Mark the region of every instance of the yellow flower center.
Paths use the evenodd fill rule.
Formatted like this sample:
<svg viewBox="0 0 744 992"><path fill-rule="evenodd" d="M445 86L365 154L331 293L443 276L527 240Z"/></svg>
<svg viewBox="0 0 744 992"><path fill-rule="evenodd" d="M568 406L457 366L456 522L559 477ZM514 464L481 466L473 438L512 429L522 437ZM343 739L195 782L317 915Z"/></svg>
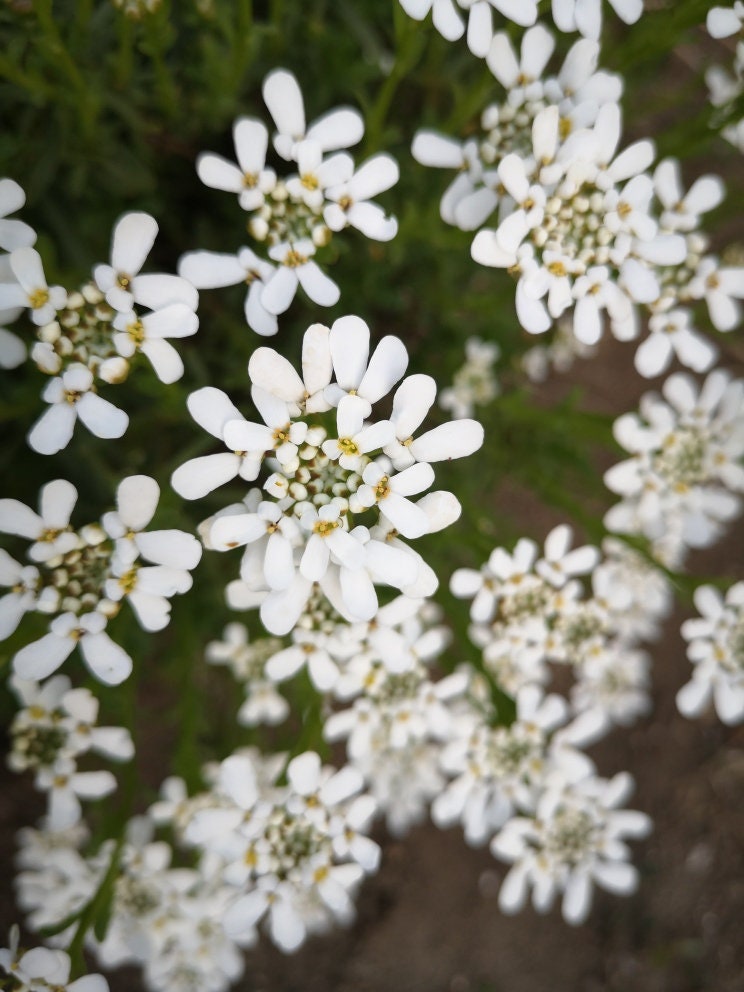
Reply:
<svg viewBox="0 0 744 992"><path fill-rule="evenodd" d="M40 288L31 292L28 297L31 308L38 309L44 306L49 300L49 291L45 288Z"/></svg>

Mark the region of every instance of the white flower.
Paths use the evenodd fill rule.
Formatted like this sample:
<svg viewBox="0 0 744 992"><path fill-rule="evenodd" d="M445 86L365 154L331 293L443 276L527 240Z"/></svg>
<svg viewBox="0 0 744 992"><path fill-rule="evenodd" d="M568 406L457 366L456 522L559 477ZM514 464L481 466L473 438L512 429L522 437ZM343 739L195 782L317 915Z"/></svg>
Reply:
<svg viewBox="0 0 744 992"><path fill-rule="evenodd" d="M499 394L499 383L491 368L499 357L500 349L495 343L482 341L478 338L470 337L465 341L465 351L466 359L464 365L455 372L452 386L441 391L439 399L440 406L450 411L457 418L465 418L474 414L476 405L486 405Z"/></svg>
<svg viewBox="0 0 744 992"><path fill-rule="evenodd" d="M36 609L39 578L38 570L32 566L22 566L11 557L4 549L0 549L0 587L10 587L10 592L0 598L0 640L12 636L26 612Z"/></svg>
<svg viewBox="0 0 744 992"><path fill-rule="evenodd" d="M717 207L724 200L725 188L721 179L714 175L704 175L697 179L686 193L683 189L679 162L674 159L664 159L656 168L654 175L654 184L655 192L665 209L660 219L662 225L666 230L692 231L699 225L701 215Z"/></svg>
<svg viewBox="0 0 744 992"><path fill-rule="evenodd" d="M325 391L333 376L333 367L330 346L330 330L324 325L317 323L310 326L303 337L302 358L302 379L289 361L273 349L266 347L258 348L252 353L248 367L249 375L254 385L288 403L293 415L325 412L332 407L325 397ZM338 322L357 321L366 327L358 317L340 318Z"/></svg>
<svg viewBox="0 0 744 992"><path fill-rule="evenodd" d="M694 599L695 605L702 617L685 621L681 628L683 637L689 642L687 650L688 657L694 666L692 679L677 692L677 706L683 715L690 718L702 715L712 699L719 718L728 725L735 725L744 720L744 583L738 582L727 590L725 598L712 586L700 586L695 590Z"/></svg>
<svg viewBox="0 0 744 992"><path fill-rule="evenodd" d="M36 513L19 501L11 499L0 500L0 531L24 537L35 542L29 550L29 557L36 562L44 562L77 548L78 539L70 527L70 517L77 499L77 489L65 480L59 479L48 483L41 489L39 500L40 514Z"/></svg>
<svg viewBox="0 0 744 992"><path fill-rule="evenodd" d="M637 371L647 379L664 373L675 355L681 363L699 373L707 371L717 358L718 352L716 347L691 326L691 315L688 310L677 309L654 315L649 318L650 335L637 348L634 363Z"/></svg>
<svg viewBox="0 0 744 992"><path fill-rule="evenodd" d="M744 23L744 5L741 0L737 0L731 7L713 7L708 11L706 19L706 27L712 38L719 38L728 37L741 31Z"/></svg>
<svg viewBox="0 0 744 992"><path fill-rule="evenodd" d="M132 669L132 660L123 649L112 641L105 631L106 619L101 613L94 612L76 616L71 613L60 614L50 623L50 632L17 652L14 659L14 670L21 678L39 680L45 678L58 669L78 644L86 664L96 678L108 685L117 685L128 677Z"/></svg>
<svg viewBox="0 0 744 992"><path fill-rule="evenodd" d="M423 20L431 10L434 26L445 39L452 41L459 39L465 31L465 26L457 8L468 10L467 33L467 41L470 51L475 55L482 58L488 53L492 35L492 13L494 9L504 17L523 27L534 24L537 16L537 0L472 0L399 0L406 13L418 20Z"/></svg>
<svg viewBox="0 0 744 992"><path fill-rule="evenodd" d="M571 550L572 533L571 528L564 524L553 529L546 538L544 556L535 565L536 572L554 587L561 588L572 577L589 573L594 569L599 560L599 552L597 548L588 545Z"/></svg>
<svg viewBox="0 0 744 992"><path fill-rule="evenodd" d="M147 213L136 212L123 215L115 226L112 237L111 264L101 264L94 267L94 279L110 306L120 313L130 313L134 303L156 310L174 303L182 303L192 310L197 310L198 295L193 286L178 276L166 274L139 274L158 232L157 222Z"/></svg>
<svg viewBox="0 0 744 992"><path fill-rule="evenodd" d="M299 143L304 139L316 142L324 152L349 147L359 142L364 132L363 120L356 110L349 108L340 108L322 115L306 129L304 103L297 80L290 71L278 69L270 73L263 82L262 92L266 104L277 128L273 141L277 153L287 161L296 160Z"/></svg>
<svg viewBox="0 0 744 992"><path fill-rule="evenodd" d="M181 257L178 268L179 274L199 289L216 288L244 283L248 285L244 306L245 317L249 327L261 336L271 336L277 333L278 322L275 314L270 314L261 303L261 296L266 284L276 269L272 264L259 258L251 249L243 247L235 255L204 251L189 252Z"/></svg>
<svg viewBox="0 0 744 992"><path fill-rule="evenodd" d="M18 183L9 178L2 178L0 182L0 249L11 252L18 248L29 247L36 242L36 233L29 225L22 221L15 219L8 219L8 215L14 213L25 205L25 193Z"/></svg>
<svg viewBox="0 0 744 992"><path fill-rule="evenodd" d="M9 257L9 265L15 282L0 282L0 310L11 310L18 307L30 308L31 318L36 325L45 325L54 319L55 313L64 306L67 295L63 287L59 286L48 287L39 254L33 247L19 247L12 251Z"/></svg>
<svg viewBox="0 0 744 992"><path fill-rule="evenodd" d="M386 419L364 427L364 420L369 404L355 396L343 396L338 403L337 412L337 426L338 438L325 440L322 444L322 450L330 458L338 461L341 467L350 471L357 472L363 469L365 462L364 456L371 451L382 448L389 443L393 435L392 424Z"/></svg>
<svg viewBox="0 0 744 992"><path fill-rule="evenodd" d="M608 528L623 533L641 533L655 542L671 536L678 548L707 546L717 538L724 523L739 512L740 499L733 494L744 491L744 470L740 463L744 448L744 433L741 429L741 411L744 400L744 382L732 380L723 370L713 370L699 391L690 376L675 373L666 380L662 389L664 400L654 394L645 394L641 401L641 417L628 413L615 421L614 432L617 440L634 457L616 465L605 474L605 484L623 499L604 518Z"/></svg>
<svg viewBox="0 0 744 992"><path fill-rule="evenodd" d="M395 185L399 177L399 169L396 161L386 154L380 154L368 160L347 180L339 184L329 185L325 192L327 203L323 211L324 220L331 230L339 231L348 225L356 228L368 237L381 241L388 241L395 237L398 228L397 219L386 217L384 211L377 204L368 202L371 198Z"/></svg>
<svg viewBox="0 0 744 992"><path fill-rule="evenodd" d="M202 153L197 160L197 172L201 180L209 187L238 194L239 204L245 211L251 211L263 205L265 195L275 187L276 175L273 169L266 168L265 159L268 142L268 132L262 121L242 116L233 123L233 138L238 161L238 166L213 153Z"/></svg>
<svg viewBox="0 0 744 992"><path fill-rule="evenodd" d="M705 298L711 321L717 331L729 331L741 322L741 307L737 300L744 299L744 286L742 282L744 271L743 267L723 266L714 258L704 258L700 263L688 288L690 295L695 299Z"/></svg>
<svg viewBox="0 0 744 992"><path fill-rule="evenodd" d="M72 437L76 421L80 419L90 432L99 437L110 439L122 437L128 427L129 419L126 413L98 395L94 390L93 374L87 367L79 363L70 364L62 375L51 380L43 391L42 397L50 406L35 423L27 437L29 446L39 453L48 455L55 454L67 446Z"/></svg>
<svg viewBox="0 0 744 992"><path fill-rule="evenodd" d="M270 257L279 264L263 288L260 298L261 305L270 313L277 315L284 313L289 307L300 284L311 300L321 306L332 306L339 301L340 291L334 281L324 274L312 257L315 253L315 247L310 239L301 239L294 243L284 242L272 246L269 251Z"/></svg>
<svg viewBox="0 0 744 992"><path fill-rule="evenodd" d="M41 947L23 951L18 946L18 930L14 926L10 935L10 947L0 949L0 966L11 979L14 988L21 992L41 992L46 989L54 989L60 992L108 992L109 987L105 978L99 974L89 974L70 982L71 960L64 951Z"/></svg>
<svg viewBox="0 0 744 992"><path fill-rule="evenodd" d="M113 336L114 347L121 356L128 359L140 350L149 359L159 379L167 384L177 381L183 375L184 367L180 356L166 338L192 336L198 328L198 317L185 303L174 303L142 316L133 311L118 314L112 323L117 332Z"/></svg>
<svg viewBox="0 0 744 992"><path fill-rule="evenodd" d="M171 480L172 487L185 499L197 499L239 475L250 482L257 477L262 452L228 450L223 453L199 457L188 461L174 471ZM198 424L219 439L223 441L227 424L244 419L225 393L213 387L204 387L189 395L187 402L189 411Z"/></svg>
<svg viewBox="0 0 744 992"><path fill-rule="evenodd" d="M561 31L568 32L577 30L585 37L596 39L600 37L602 22L601 10L602 0L552 0L552 14L555 24ZM609 0L610 4L618 16L628 25L637 22L643 12L643 0Z"/></svg>

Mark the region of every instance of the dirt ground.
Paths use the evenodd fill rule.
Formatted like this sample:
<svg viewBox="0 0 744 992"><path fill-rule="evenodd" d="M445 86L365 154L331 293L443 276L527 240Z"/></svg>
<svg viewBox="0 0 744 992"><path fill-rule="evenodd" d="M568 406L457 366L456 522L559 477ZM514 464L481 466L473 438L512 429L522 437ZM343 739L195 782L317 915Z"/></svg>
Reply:
<svg viewBox="0 0 744 992"><path fill-rule="evenodd" d="M666 624L663 637L653 650L653 714L629 731L617 731L593 750L602 774L628 769L636 777L637 791L631 805L648 812L655 822L652 837L635 848L642 879L639 892L628 900L598 893L588 923L576 929L565 924L557 911L544 918L529 910L511 919L500 914L496 897L505 869L485 851L467 848L458 830L443 832L429 826L416 829L399 842L382 837L384 856L380 873L366 883L359 900L357 921L351 930L312 940L294 956L286 957L264 942L250 954L245 979L236 987L244 992L680 992L743 992L744 982L744 728L726 729L712 716L690 723L674 709L674 692L690 677L678 626L687 614L678 609ZM646 386L631 372L632 348L607 341L596 359L579 363L569 376L552 380L542 392L547 407L575 384L584 388L586 405L607 412L631 409ZM43 803L29 788L4 771L0 799L0 934L18 917L10 901L12 871L9 862L15 830L38 817ZM744 576L744 525L740 522L717 547L695 555L690 569L698 574ZM495 503L520 517L526 533L539 540L559 518L505 481ZM112 976L111 992L136 992L140 987L136 971L126 969ZM731 363L741 376L741 364L733 354Z"/></svg>

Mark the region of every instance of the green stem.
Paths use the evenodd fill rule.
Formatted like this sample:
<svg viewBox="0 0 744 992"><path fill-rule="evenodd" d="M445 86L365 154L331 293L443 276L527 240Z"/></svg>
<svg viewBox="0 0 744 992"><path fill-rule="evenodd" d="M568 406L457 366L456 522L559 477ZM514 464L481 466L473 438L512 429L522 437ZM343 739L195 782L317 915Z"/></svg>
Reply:
<svg viewBox="0 0 744 992"><path fill-rule="evenodd" d="M55 87L46 83L42 80L34 77L25 72L0 52L0 76L17 86L50 101L56 99L58 95Z"/></svg>
<svg viewBox="0 0 744 992"><path fill-rule="evenodd" d="M232 90L237 92L251 54L252 45L253 15L253 9L252 0L238 0L235 18L235 28L232 46Z"/></svg>
<svg viewBox="0 0 744 992"><path fill-rule="evenodd" d="M70 82L79 92L79 97L83 97L87 90L86 83L75 62L65 46L54 18L52 8L52 0L37 0L34 8L44 39L47 43L49 51L60 68L65 74Z"/></svg>
<svg viewBox="0 0 744 992"><path fill-rule="evenodd" d="M124 841L123 831L115 845L108 868L97 890L80 915L77 927L69 945L67 951L71 959L73 976L82 976L86 970L83 955L83 950L85 938L90 928L94 925L99 914L106 909L113 895L114 884L118 875L119 867Z"/></svg>
<svg viewBox="0 0 744 992"><path fill-rule="evenodd" d="M378 92L377 97L367 114L365 152L371 154L378 150L381 143L382 130L395 94L401 81L418 60L423 50L425 37L418 24L406 15L396 3L395 12L396 55L392 68Z"/></svg>
<svg viewBox="0 0 744 992"><path fill-rule="evenodd" d="M75 20L75 31L76 35L83 35L87 33L92 13L92 0L77 0Z"/></svg>
<svg viewBox="0 0 744 992"><path fill-rule="evenodd" d="M133 24L130 18L120 14L117 18L118 48L115 73L116 87L121 90L126 89L132 74L133 60Z"/></svg>

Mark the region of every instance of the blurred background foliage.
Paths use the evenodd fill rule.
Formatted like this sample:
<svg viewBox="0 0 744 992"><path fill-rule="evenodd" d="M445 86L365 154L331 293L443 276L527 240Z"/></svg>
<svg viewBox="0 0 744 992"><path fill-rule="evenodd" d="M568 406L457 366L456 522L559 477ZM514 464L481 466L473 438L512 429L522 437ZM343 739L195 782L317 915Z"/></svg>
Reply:
<svg viewBox="0 0 744 992"><path fill-rule="evenodd" d="M357 162L384 149L401 164L401 182L379 199L401 222L398 237L387 245L371 242L350 228L318 256L342 290L338 306L322 311L299 294L272 341L260 339L244 325L240 288L201 293L199 333L178 343L187 369L181 382L164 387L146 366L103 394L128 411L132 422L122 441L104 442L79 429L69 447L51 460L28 450L24 436L40 412L43 378L32 365L1 375L0 420L4 435L0 465L7 494L36 505L38 488L52 477L67 477L81 492L75 523L95 519L111 505L119 479L143 471L159 480L163 498L154 524L193 530L200 520L245 492L237 484L187 506L169 488L170 473L186 459L215 449L209 437L191 421L184 402L191 391L208 384L224 389L251 418L246 362L255 346L268 342L296 363L307 325L355 312L369 323L375 341L388 332L401 336L410 351L410 371L431 373L443 388L463 361L464 340L471 335L499 342L503 396L478 414L486 425L486 446L471 460L437 468L437 485L454 490L463 504L463 519L450 531L422 540L420 549L442 577L440 595L458 635L447 664L475 654L465 643L466 606L447 595L447 578L456 565L478 565L496 544L510 544L519 534L518 523L502 511L495 519L493 493L504 478L518 481L598 540L602 528L585 507L608 505L593 451L612 448L611 417L585 411L576 392L546 412L519 369L519 356L536 342L520 329L514 315L512 282L506 274L477 267L469 257L470 234L446 226L439 217L439 198L452 176L414 163L409 150L416 129L427 126L461 137L475 130L482 108L505 95L487 68L460 43L447 43L430 25L409 19L394 0L162 0L135 18L105 0L0 0L0 173L20 181L28 197L21 216L35 227L48 279L72 290L88 278L93 264L107 259L112 226L123 211L143 210L155 215L161 230L146 269L174 272L181 252L198 248L232 251L249 242L242 213L231 195L203 187L195 174L194 159L205 149L233 158L231 124L239 114L267 117L260 84L269 70L282 65L297 74L309 121L339 104L353 104L366 116L366 134L360 149L351 149ZM251 740L252 734L209 716L209 706L233 713L238 703L224 697L227 673L211 684L201 663L204 646L232 618L222 600L222 587L237 574L238 555L205 554L193 591L174 605L174 623L159 636L144 635L124 611L111 631L136 657L138 674L147 678L147 700L132 680L113 692L96 687L112 723L138 714L147 738L146 708L160 712L170 684L183 690L164 721L174 741L175 771L194 782L202 757ZM608 9L601 65L624 73L627 141L651 133L663 152L696 157L685 170L687 179L704 170L713 141L718 161L741 162L716 136L702 76L707 60L678 62L687 45L704 46L705 0L649 0L643 20L629 30ZM290 690L310 725L311 693L298 682ZM741 183L718 213L722 216L742 205ZM554 70L576 37L559 36ZM674 60L675 87L657 85ZM17 646L18 635L1 647L5 665ZM133 786L116 800L128 804Z"/></svg>

